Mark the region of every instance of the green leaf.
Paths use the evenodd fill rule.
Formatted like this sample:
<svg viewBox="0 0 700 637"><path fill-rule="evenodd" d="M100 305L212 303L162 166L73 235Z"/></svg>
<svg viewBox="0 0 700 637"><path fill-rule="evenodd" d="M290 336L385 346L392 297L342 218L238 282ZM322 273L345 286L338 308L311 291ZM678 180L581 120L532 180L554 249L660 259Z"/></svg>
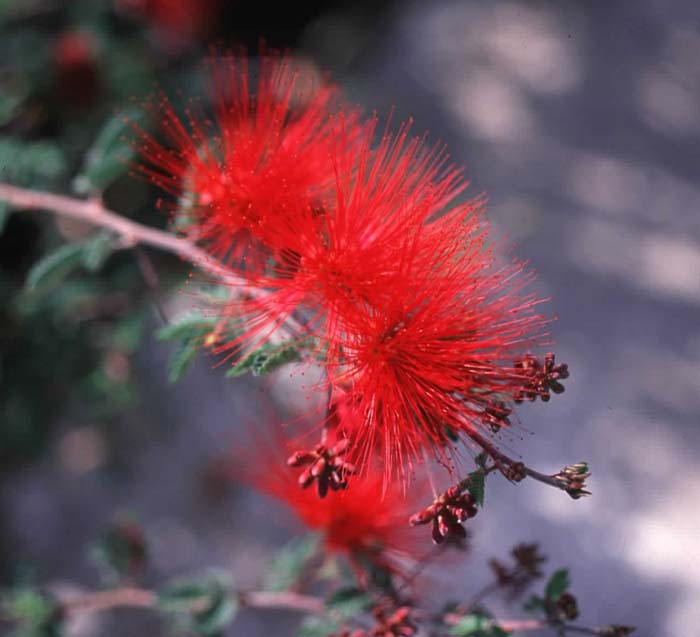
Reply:
<svg viewBox="0 0 700 637"><path fill-rule="evenodd" d="M9 206L6 202L0 200L0 234L2 234L10 213Z"/></svg>
<svg viewBox="0 0 700 637"><path fill-rule="evenodd" d="M30 586L23 585L11 590L2 601L9 617L21 627L18 635L24 637L58 637L61 632L61 618L58 605L51 597Z"/></svg>
<svg viewBox="0 0 700 637"><path fill-rule="evenodd" d="M158 594L158 605L161 610L174 614L185 620L188 630L201 637L213 637L221 634L234 619L238 609L238 604L233 594L233 584L230 576L227 572L211 571L200 576L184 579L172 583Z"/></svg>
<svg viewBox="0 0 700 637"><path fill-rule="evenodd" d="M126 138L126 134L132 124L138 122L142 117L142 113L136 109L129 109L114 116L104 125L86 156L81 173L74 179L73 188L79 194L98 194L102 192L118 178L128 171L128 161L135 155L135 150Z"/></svg>
<svg viewBox="0 0 700 637"><path fill-rule="evenodd" d="M95 272L99 270L110 255L112 254L115 242L113 234L107 231L100 231L95 234L95 236L83 244L83 264L88 271Z"/></svg>
<svg viewBox="0 0 700 637"><path fill-rule="evenodd" d="M327 608L337 617L342 619L356 616L365 610L372 604L372 597L364 591L356 587L349 586L340 588L327 598L325 602Z"/></svg>
<svg viewBox="0 0 700 637"><path fill-rule="evenodd" d="M476 504L481 507L484 503L485 487L485 475L482 469L469 474L465 483L465 487L473 498Z"/></svg>
<svg viewBox="0 0 700 637"><path fill-rule="evenodd" d="M569 574L567 569L559 569L552 574L547 583L545 589L545 598L548 600L554 600L560 597L570 586Z"/></svg>
<svg viewBox="0 0 700 637"><path fill-rule="evenodd" d="M33 265L28 274L25 286L27 290L35 290L42 287L51 287L62 281L66 276L81 266L92 272L97 271L113 251L113 236L104 230L84 242L64 244L54 251L46 255Z"/></svg>
<svg viewBox="0 0 700 637"><path fill-rule="evenodd" d="M320 537L314 534L310 534L291 541L272 559L266 571L263 585L266 590L275 591L282 591L287 590L298 581L307 563L317 552L320 542Z"/></svg>
<svg viewBox="0 0 700 637"><path fill-rule="evenodd" d="M479 614L472 614L461 618L459 622L450 628L450 634L456 637L506 637L511 634L493 622L493 620Z"/></svg>
<svg viewBox="0 0 700 637"><path fill-rule="evenodd" d="M523 604L523 610L527 612L535 612L544 609L545 605L545 600L537 595L531 595Z"/></svg>
<svg viewBox="0 0 700 637"><path fill-rule="evenodd" d="M3 171L2 176L3 181L25 186L39 186L44 187L52 184L65 173L66 165L66 158L59 147L49 142L43 141L32 142L11 138L0 138L0 165Z"/></svg>
<svg viewBox="0 0 700 637"><path fill-rule="evenodd" d="M171 356L168 367L168 379L170 383L177 383L182 379L192 363L195 359L200 349L194 340L190 340L185 342L176 349Z"/></svg>
<svg viewBox="0 0 700 637"><path fill-rule="evenodd" d="M301 637L328 637L328 635L339 632L340 628L339 624L331 619L312 616L309 616L304 619L299 629L298 636Z"/></svg>
<svg viewBox="0 0 700 637"><path fill-rule="evenodd" d="M63 245L53 252L46 255L33 265L28 274L25 285L26 289L32 291L42 287L52 286L59 282L71 272L83 264L84 246L80 243L70 243Z"/></svg>
<svg viewBox="0 0 700 637"><path fill-rule="evenodd" d="M287 344L279 345L265 344L255 351L248 355L242 360L228 370L226 374L226 378L231 378L238 377L246 373L250 372L255 376L261 376L272 372L284 365L291 362L300 361L300 356L298 348L299 344Z"/></svg>
<svg viewBox="0 0 700 637"><path fill-rule="evenodd" d="M115 584L124 578L139 572L145 565L148 553L145 538L142 530L134 520L127 518L114 522L91 548L91 556L98 566L107 584Z"/></svg>
<svg viewBox="0 0 700 637"><path fill-rule="evenodd" d="M219 319L215 317L206 317L199 313L188 313L173 319L171 323L159 329L156 334L158 339L162 341L175 340L189 340L193 338L202 337L215 328Z"/></svg>

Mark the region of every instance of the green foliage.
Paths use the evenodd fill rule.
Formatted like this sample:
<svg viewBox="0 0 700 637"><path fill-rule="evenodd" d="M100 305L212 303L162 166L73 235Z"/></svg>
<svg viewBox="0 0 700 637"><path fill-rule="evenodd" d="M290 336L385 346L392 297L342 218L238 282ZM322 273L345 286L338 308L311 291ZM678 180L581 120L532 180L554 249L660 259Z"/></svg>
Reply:
<svg viewBox="0 0 700 637"><path fill-rule="evenodd" d="M481 614L471 614L463 617L454 625L450 629L450 635L457 637L507 637L510 633L499 626L491 619Z"/></svg>
<svg viewBox="0 0 700 637"><path fill-rule="evenodd" d="M129 127L140 120L142 116L139 110L129 109L112 117L103 127L98 134L91 148L87 153L80 174L73 180L73 189L79 194L90 194L97 195L102 192L118 178L128 171L128 161L133 158L135 151L133 146L127 139L127 134Z"/></svg>
<svg viewBox="0 0 700 637"><path fill-rule="evenodd" d="M552 574L546 584L544 593L546 601L555 600L568 590L570 586L569 574L567 569L559 569Z"/></svg>
<svg viewBox="0 0 700 637"><path fill-rule="evenodd" d="M142 569L147 559L147 548L143 532L135 521L126 518L113 524L98 540L91 548L91 556L98 566L106 583L114 585L123 579L132 576Z"/></svg>
<svg viewBox="0 0 700 637"><path fill-rule="evenodd" d="M325 604L329 611L336 618L342 619L357 616L372 605L372 597L365 591L353 586L346 586L338 589L326 599Z"/></svg>
<svg viewBox="0 0 700 637"><path fill-rule="evenodd" d="M463 483L465 487L473 498L476 504L481 507L484 503L485 489L485 475L484 471L480 469L467 475L467 479Z"/></svg>
<svg viewBox="0 0 700 637"><path fill-rule="evenodd" d="M337 622L329 618L312 616L308 616L303 621L298 632L298 637L328 637L328 635L339 632L341 628Z"/></svg>
<svg viewBox="0 0 700 637"><path fill-rule="evenodd" d="M264 344L256 350L248 355L226 372L226 377L231 378L238 377L250 372L255 376L265 375L274 371L288 363L301 360L298 344L284 344L280 345Z"/></svg>
<svg viewBox="0 0 700 637"><path fill-rule="evenodd" d="M189 634L199 637L216 637L222 634L234 619L238 609L238 603L233 593L233 583L228 572L211 571L201 576L178 580L167 587L158 594L158 605L161 610L172 615L178 626Z"/></svg>
<svg viewBox="0 0 700 637"><path fill-rule="evenodd" d="M59 146L49 141L42 141L30 142L10 137L0 137L0 166L2 170L2 181L7 181L16 185L40 187L50 186L65 174L67 160Z"/></svg>
<svg viewBox="0 0 700 637"><path fill-rule="evenodd" d="M9 617L19 628L15 637L59 637L61 633L61 618L58 605L51 597L30 586L21 585L10 590L3 600L2 606Z"/></svg>
<svg viewBox="0 0 700 637"><path fill-rule="evenodd" d="M112 252L114 243L111 234L100 230L91 238L85 242L64 244L56 250L46 255L33 265L26 278L26 289L30 291L49 288L59 283L67 276L81 266L92 272L97 271L103 264Z"/></svg>
<svg viewBox="0 0 700 637"><path fill-rule="evenodd" d="M201 348L205 338L216 329L219 319L212 317L207 317L199 313L190 313L182 316L160 329L157 333L158 339L164 341L178 341L178 345L171 355L168 376L171 384L181 380Z"/></svg>
<svg viewBox="0 0 700 637"><path fill-rule="evenodd" d="M265 575L263 585L266 590L275 591L282 591L287 590L297 582L302 574L309 560L317 554L320 544L320 535L309 534L300 538L296 538L283 547L270 562Z"/></svg>

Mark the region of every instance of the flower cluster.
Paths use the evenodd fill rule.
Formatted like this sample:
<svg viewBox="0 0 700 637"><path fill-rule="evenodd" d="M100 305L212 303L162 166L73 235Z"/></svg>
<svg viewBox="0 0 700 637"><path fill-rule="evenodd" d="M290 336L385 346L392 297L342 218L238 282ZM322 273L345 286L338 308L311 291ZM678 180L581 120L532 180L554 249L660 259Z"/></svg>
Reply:
<svg viewBox="0 0 700 637"><path fill-rule="evenodd" d="M569 375L565 365L555 365L552 354L541 364L527 350L540 344L547 320L535 310L540 300L525 290L532 278L522 262L498 263L481 199L464 200L467 183L441 145L429 145L424 138L412 136L410 123L379 132L377 116L365 118L355 109L339 108L336 88L324 81L310 82L286 55L263 51L253 77L244 55L231 55L210 64L214 117L199 117L191 105L181 118L165 97L158 102L166 141L140 132L145 162L141 169L156 184L178 196L178 227L237 273L248 288L235 291L223 314L237 323L237 336L221 344L218 351L253 351L293 319L304 342L312 342L311 357L323 370L323 385L329 396L325 426L342 446L342 454L323 443L290 459L289 465L304 469L298 480L303 488L315 482L320 496L347 488L349 476L375 475L380 466L384 493L395 480L406 488L419 466L431 458L452 471L463 441L478 441L477 432L496 432L509 425L512 403L564 390L559 381ZM460 527L470 508L436 515L436 538Z"/></svg>

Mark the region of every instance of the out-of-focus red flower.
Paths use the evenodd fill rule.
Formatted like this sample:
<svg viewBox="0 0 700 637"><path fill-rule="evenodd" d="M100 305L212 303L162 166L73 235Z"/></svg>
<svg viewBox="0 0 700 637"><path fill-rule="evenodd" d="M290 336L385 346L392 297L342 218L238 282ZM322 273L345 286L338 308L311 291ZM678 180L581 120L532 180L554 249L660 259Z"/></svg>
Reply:
<svg viewBox="0 0 700 637"><path fill-rule="evenodd" d="M255 76L249 71L246 55L231 55L209 62L215 113L214 117L198 116L190 104L183 122L165 96L150 108L161 121L167 139L162 143L141 130L143 165L140 170L162 188L180 197L190 214L180 223L191 238L201 242L216 256L244 269L251 276L266 263L271 250L280 249L280 238L286 237L281 228L297 225L294 220L307 209L314 208L333 183L333 167L329 159L331 138L329 111L335 88L322 82L303 82L290 57L272 52L263 52Z"/></svg>
<svg viewBox="0 0 700 637"><path fill-rule="evenodd" d="M217 13L222 3L221 0L115 0L115 5L118 12L134 15L147 21L155 31L157 36L170 48L179 49L188 44L193 40L204 35L215 22Z"/></svg>
<svg viewBox="0 0 700 637"><path fill-rule="evenodd" d="M353 480L348 490L331 491L321 500L314 489L300 489L298 483L299 470L287 466L286 458L292 453L297 443L287 431L277 426L251 432L252 443L237 448L230 473L233 478L244 481L258 491L272 497L282 503L310 530L321 534L325 549L329 552L345 555L357 572L366 574L366 569L369 564L397 574L407 574L406 568L420 560L425 553L421 534L408 526L408 517L422 504L427 492L424 480L417 483L408 496L397 486L389 486L384 496L382 491L383 475L382 470L371 468L364 475Z"/></svg>
<svg viewBox="0 0 700 637"><path fill-rule="evenodd" d="M54 45L53 54L56 70L56 86L61 99L73 107L82 109L90 106L100 91L100 80L97 62L97 48L94 38L90 33L82 31L66 31L59 36Z"/></svg>

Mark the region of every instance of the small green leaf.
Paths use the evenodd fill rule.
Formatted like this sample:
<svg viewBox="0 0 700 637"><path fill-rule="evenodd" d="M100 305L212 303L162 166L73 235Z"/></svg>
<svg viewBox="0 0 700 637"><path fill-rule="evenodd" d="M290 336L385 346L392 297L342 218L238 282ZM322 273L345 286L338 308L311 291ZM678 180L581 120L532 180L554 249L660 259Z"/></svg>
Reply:
<svg viewBox="0 0 700 637"><path fill-rule="evenodd" d="M32 291L42 287L53 286L83 264L84 246L79 243L70 243L63 245L53 252L46 255L33 265L28 274L25 285L26 289Z"/></svg>
<svg viewBox="0 0 700 637"><path fill-rule="evenodd" d="M570 586L569 574L567 569L559 569L552 574L547 583L545 589L545 598L548 600L553 600L559 598Z"/></svg>
<svg viewBox="0 0 700 637"><path fill-rule="evenodd" d="M304 619L299 629L298 636L301 637L327 637L331 634L340 632L340 627L337 622L327 618L322 618L313 616L309 616Z"/></svg>
<svg viewBox="0 0 700 637"><path fill-rule="evenodd" d="M101 231L84 244L83 255L83 264L88 271L95 272L99 270L110 255L112 254L115 242L114 237L110 232L105 231Z"/></svg>
<svg viewBox="0 0 700 637"><path fill-rule="evenodd" d="M235 617L239 605L233 595L231 576L226 572L210 571L201 576L179 580L171 584L158 594L158 606L165 612L173 613L186 622L189 632L202 637L213 637L222 633Z"/></svg>
<svg viewBox="0 0 700 637"><path fill-rule="evenodd" d="M168 367L168 378L170 383L177 383L182 379L192 363L195 359L200 349L194 340L190 340L185 342L176 349L171 356Z"/></svg>
<svg viewBox="0 0 700 637"><path fill-rule="evenodd" d="M161 328L157 332L157 338L162 341L173 340L190 340L190 339L203 336L214 329L219 319L215 317L206 317L199 313L188 313L176 318L169 324Z"/></svg>
<svg viewBox="0 0 700 637"><path fill-rule="evenodd" d="M523 604L523 610L527 612L535 612L541 610L545 607L545 600L537 595L531 595Z"/></svg>
<svg viewBox="0 0 700 637"><path fill-rule="evenodd" d="M58 637L61 632L62 625L58 604L49 596L32 587L24 585L14 588L3 600L3 605L9 617L21 627L18 635L25 637Z"/></svg>
<svg viewBox="0 0 700 637"><path fill-rule="evenodd" d="M81 173L74 179L73 188L79 194L99 194L128 170L128 161L135 155L135 150L125 137L130 125L141 119L142 113L135 109L130 109L114 116L104 125L86 156Z"/></svg>
<svg viewBox="0 0 700 637"><path fill-rule="evenodd" d="M284 365L291 362L300 361L300 356L298 348L299 344L285 344L279 345L265 344L247 356L227 371L226 376L228 378L238 377L246 373L250 372L255 376L261 376L272 372Z"/></svg>
<svg viewBox="0 0 700 637"><path fill-rule="evenodd" d="M483 506L484 502L485 488L485 475L482 469L469 474L467 479L465 482L465 487L469 492L478 506Z"/></svg>
<svg viewBox="0 0 700 637"><path fill-rule="evenodd" d="M342 619L356 616L365 610L372 604L372 598L364 591L356 587L350 586L340 588L327 598L325 602L327 608L337 617Z"/></svg>
<svg viewBox="0 0 700 637"><path fill-rule="evenodd" d="M510 633L499 626L491 619L479 614L472 614L461 618L459 622L450 628L450 634L456 637L507 637Z"/></svg>
<svg viewBox="0 0 700 637"><path fill-rule="evenodd" d="M9 207L7 203L3 201L0 201L0 234L2 234L10 213Z"/></svg>
<svg viewBox="0 0 700 637"><path fill-rule="evenodd" d="M307 563L317 552L320 542L320 537L313 534L308 535L291 541L271 560L264 579L264 589L272 591L283 591L288 589L297 582Z"/></svg>

